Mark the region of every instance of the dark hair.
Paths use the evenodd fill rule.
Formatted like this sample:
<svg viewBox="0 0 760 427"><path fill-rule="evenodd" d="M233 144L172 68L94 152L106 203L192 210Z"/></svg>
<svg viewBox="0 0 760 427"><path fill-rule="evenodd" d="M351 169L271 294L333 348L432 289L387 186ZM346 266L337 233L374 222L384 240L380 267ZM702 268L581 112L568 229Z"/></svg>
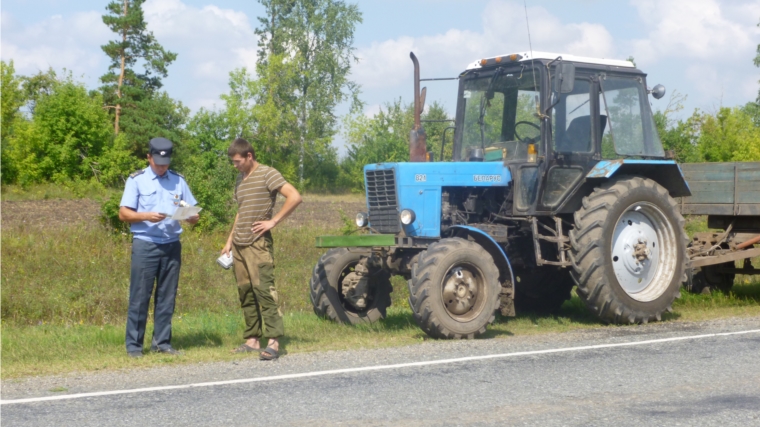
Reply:
<svg viewBox="0 0 760 427"><path fill-rule="evenodd" d="M254 150L251 144L246 140L242 138L236 138L232 143L228 149L228 155L230 158L236 155L236 154L246 158L248 153L252 154L253 159L256 160L256 155Z"/></svg>

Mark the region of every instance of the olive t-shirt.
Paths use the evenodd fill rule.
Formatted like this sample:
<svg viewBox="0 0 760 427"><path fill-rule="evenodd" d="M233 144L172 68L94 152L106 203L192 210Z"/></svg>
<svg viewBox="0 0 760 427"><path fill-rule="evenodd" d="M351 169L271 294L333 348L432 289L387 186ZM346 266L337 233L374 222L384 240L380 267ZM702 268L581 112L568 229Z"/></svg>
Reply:
<svg viewBox="0 0 760 427"><path fill-rule="evenodd" d="M287 182L277 170L265 165L260 164L245 180L242 173L238 175L235 186L234 199L238 206L238 217L233 236L233 241L236 245L243 246L251 245L256 237L251 230L253 222L271 220L277 192Z"/></svg>

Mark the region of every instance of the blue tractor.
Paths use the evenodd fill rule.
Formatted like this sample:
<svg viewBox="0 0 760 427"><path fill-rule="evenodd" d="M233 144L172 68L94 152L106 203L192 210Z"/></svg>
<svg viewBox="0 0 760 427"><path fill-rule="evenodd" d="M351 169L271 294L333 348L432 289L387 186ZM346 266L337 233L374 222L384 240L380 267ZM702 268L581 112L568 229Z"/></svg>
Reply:
<svg viewBox="0 0 760 427"><path fill-rule="evenodd" d="M471 64L458 77L459 83L452 158L433 161L420 120L426 89L420 90L419 66L415 55L415 124L410 137L410 162L370 164L364 167L368 211L357 214L356 224L369 232L359 235L318 237L316 246L329 248L314 267L309 289L316 314L345 323L373 322L384 317L391 300L391 276L400 275L408 279L409 302L415 320L428 335L439 338L472 338L484 332L499 310L504 317L523 310L557 311L576 285L579 298L604 322L629 324L659 320L678 295L685 275L687 241L682 217L674 198L691 195L679 165L667 157L655 128L648 95L660 99L666 90L660 85L648 89L646 75L630 62L534 52L525 52L482 59Z"/></svg>

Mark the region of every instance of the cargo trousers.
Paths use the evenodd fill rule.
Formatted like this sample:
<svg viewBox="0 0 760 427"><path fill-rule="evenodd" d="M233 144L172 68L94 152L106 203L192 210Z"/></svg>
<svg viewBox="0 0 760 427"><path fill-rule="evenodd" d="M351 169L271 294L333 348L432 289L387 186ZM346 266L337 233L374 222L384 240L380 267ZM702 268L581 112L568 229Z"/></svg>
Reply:
<svg viewBox="0 0 760 427"><path fill-rule="evenodd" d="M234 268L241 306L246 324L246 328L243 337L245 339L256 337L277 338L284 334L283 316L279 305L280 303L274 280L273 241L270 233L266 233L248 246L233 245Z"/></svg>

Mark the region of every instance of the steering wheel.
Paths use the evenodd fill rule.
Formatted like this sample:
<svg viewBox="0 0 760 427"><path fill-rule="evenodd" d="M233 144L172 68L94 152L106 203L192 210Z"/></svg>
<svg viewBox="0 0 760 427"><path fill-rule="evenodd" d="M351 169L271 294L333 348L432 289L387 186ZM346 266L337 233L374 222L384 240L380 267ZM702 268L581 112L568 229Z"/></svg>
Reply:
<svg viewBox="0 0 760 427"><path fill-rule="evenodd" d="M540 126L539 126L534 123L526 121L520 121L516 123L515 124L515 129L514 133L516 138L520 141L526 143L532 143L537 138L521 138L517 131L517 126L522 124L531 126L535 128L539 131L539 137L540 135Z"/></svg>

